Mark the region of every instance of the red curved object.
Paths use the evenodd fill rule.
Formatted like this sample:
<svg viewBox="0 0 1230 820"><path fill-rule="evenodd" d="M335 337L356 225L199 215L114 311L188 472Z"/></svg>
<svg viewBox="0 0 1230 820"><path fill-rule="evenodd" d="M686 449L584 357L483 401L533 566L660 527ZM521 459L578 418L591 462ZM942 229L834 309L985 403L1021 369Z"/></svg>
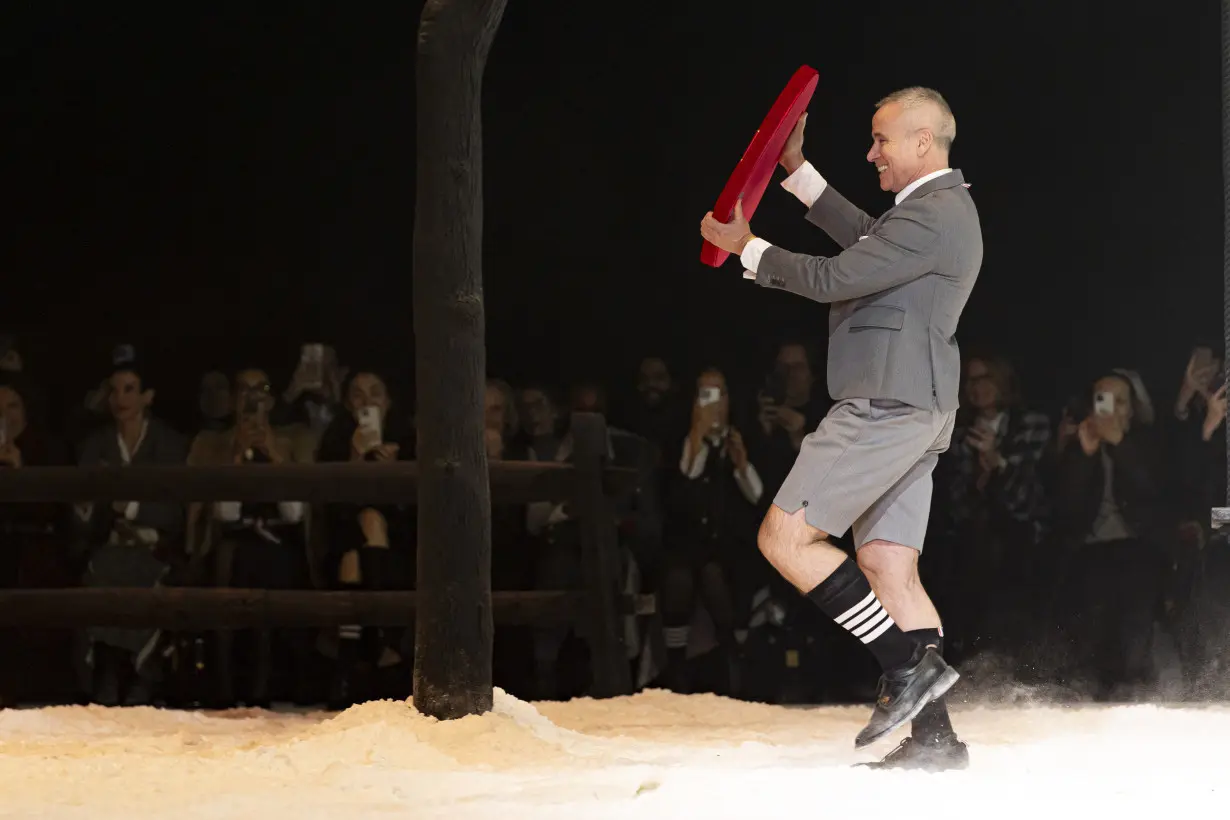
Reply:
<svg viewBox="0 0 1230 820"><path fill-rule="evenodd" d="M805 64L797 70L768 113L736 167L730 176L713 209L713 214L719 221L728 222L733 216L735 204L742 196L744 218L751 219L768 184L785 143L798 120L808 106L818 82L818 72ZM700 256L702 263L719 268L731 254L704 240Z"/></svg>

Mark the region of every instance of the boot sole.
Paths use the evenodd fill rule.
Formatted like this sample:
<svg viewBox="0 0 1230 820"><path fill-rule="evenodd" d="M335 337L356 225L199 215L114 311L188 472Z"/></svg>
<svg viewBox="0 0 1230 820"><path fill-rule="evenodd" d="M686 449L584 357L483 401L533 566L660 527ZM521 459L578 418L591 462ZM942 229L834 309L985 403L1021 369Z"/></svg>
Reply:
<svg viewBox="0 0 1230 820"><path fill-rule="evenodd" d="M856 736L855 749L862 749L874 744L907 723L913 720L924 707L947 693L957 681L961 675L949 666L928 690L911 711L899 721L887 727L875 735L860 739Z"/></svg>

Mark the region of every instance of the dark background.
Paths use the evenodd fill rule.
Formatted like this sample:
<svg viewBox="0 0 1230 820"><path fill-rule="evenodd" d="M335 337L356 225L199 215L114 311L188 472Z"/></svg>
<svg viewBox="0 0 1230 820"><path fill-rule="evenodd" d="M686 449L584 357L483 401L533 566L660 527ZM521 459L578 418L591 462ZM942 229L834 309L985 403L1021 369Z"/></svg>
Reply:
<svg viewBox="0 0 1230 820"><path fill-rule="evenodd" d="M962 345L992 345L1015 359L1038 399L1057 400L1102 366L1140 367L1168 402L1193 343L1220 339L1221 224L1218 7L1213 3L1034 2L1026 7L996 3L655 2L613 5L545 0L511 0L488 65L484 92L486 223L485 271L490 371L510 379L565 380L587 372L626 382L639 354L665 349L682 370L715 360L752 379L780 335L802 332L822 341L826 309L789 295L764 293L742 280L735 260L718 272L698 264L699 224L777 93L802 62L822 74L810 114L806 155L837 188L873 213L892 205L865 160L874 101L902 85L929 84L947 95L959 123L952 164L964 171L982 215L986 252L981 278L962 320ZM1 34L5 66L3 169L8 204L0 325L19 333L28 368L84 389L100 376L110 343L134 339L165 369L186 368L185 396L202 369L257 360L288 376L301 341L336 342L346 360L373 359L408 374L413 354L411 259L414 189L414 46L420 4L226 3L196 9L43 2L8 5ZM824 253L834 249L789 195L771 186L753 224L759 234L794 250Z"/></svg>

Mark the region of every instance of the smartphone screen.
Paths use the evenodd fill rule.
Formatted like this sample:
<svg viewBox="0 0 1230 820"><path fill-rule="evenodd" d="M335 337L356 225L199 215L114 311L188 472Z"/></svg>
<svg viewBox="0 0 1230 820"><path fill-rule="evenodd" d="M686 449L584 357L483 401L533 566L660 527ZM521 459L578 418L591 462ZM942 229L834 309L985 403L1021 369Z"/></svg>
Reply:
<svg viewBox="0 0 1230 820"><path fill-rule="evenodd" d="M369 406L359 409L357 420L359 426L362 430L369 446L374 447L382 444L382 425L379 407Z"/></svg>
<svg viewBox="0 0 1230 820"><path fill-rule="evenodd" d="M1114 413L1115 405L1115 399L1114 394L1108 391L1103 391L1095 394L1094 405L1094 412L1098 415L1110 415Z"/></svg>
<svg viewBox="0 0 1230 820"><path fill-rule="evenodd" d="M716 403L720 400L721 392L719 388L710 386L700 388L698 395L698 403L701 407Z"/></svg>

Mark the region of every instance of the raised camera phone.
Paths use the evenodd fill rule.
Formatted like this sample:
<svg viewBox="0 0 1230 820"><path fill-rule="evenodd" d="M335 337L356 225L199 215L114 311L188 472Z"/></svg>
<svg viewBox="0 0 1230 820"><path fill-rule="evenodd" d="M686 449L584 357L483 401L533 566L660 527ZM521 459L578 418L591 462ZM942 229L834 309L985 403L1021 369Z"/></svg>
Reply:
<svg viewBox="0 0 1230 820"><path fill-rule="evenodd" d="M1101 416L1108 416L1113 414L1115 410L1115 397L1113 393L1109 391L1101 391L1095 394L1094 401L1094 413Z"/></svg>
<svg viewBox="0 0 1230 820"><path fill-rule="evenodd" d="M368 447L376 447L382 443L382 422L379 408L374 406L369 406L359 409L357 416L358 427L362 430Z"/></svg>
<svg viewBox="0 0 1230 820"><path fill-rule="evenodd" d="M717 403L721 397L721 390L717 387L709 386L699 388L697 404L702 407Z"/></svg>

